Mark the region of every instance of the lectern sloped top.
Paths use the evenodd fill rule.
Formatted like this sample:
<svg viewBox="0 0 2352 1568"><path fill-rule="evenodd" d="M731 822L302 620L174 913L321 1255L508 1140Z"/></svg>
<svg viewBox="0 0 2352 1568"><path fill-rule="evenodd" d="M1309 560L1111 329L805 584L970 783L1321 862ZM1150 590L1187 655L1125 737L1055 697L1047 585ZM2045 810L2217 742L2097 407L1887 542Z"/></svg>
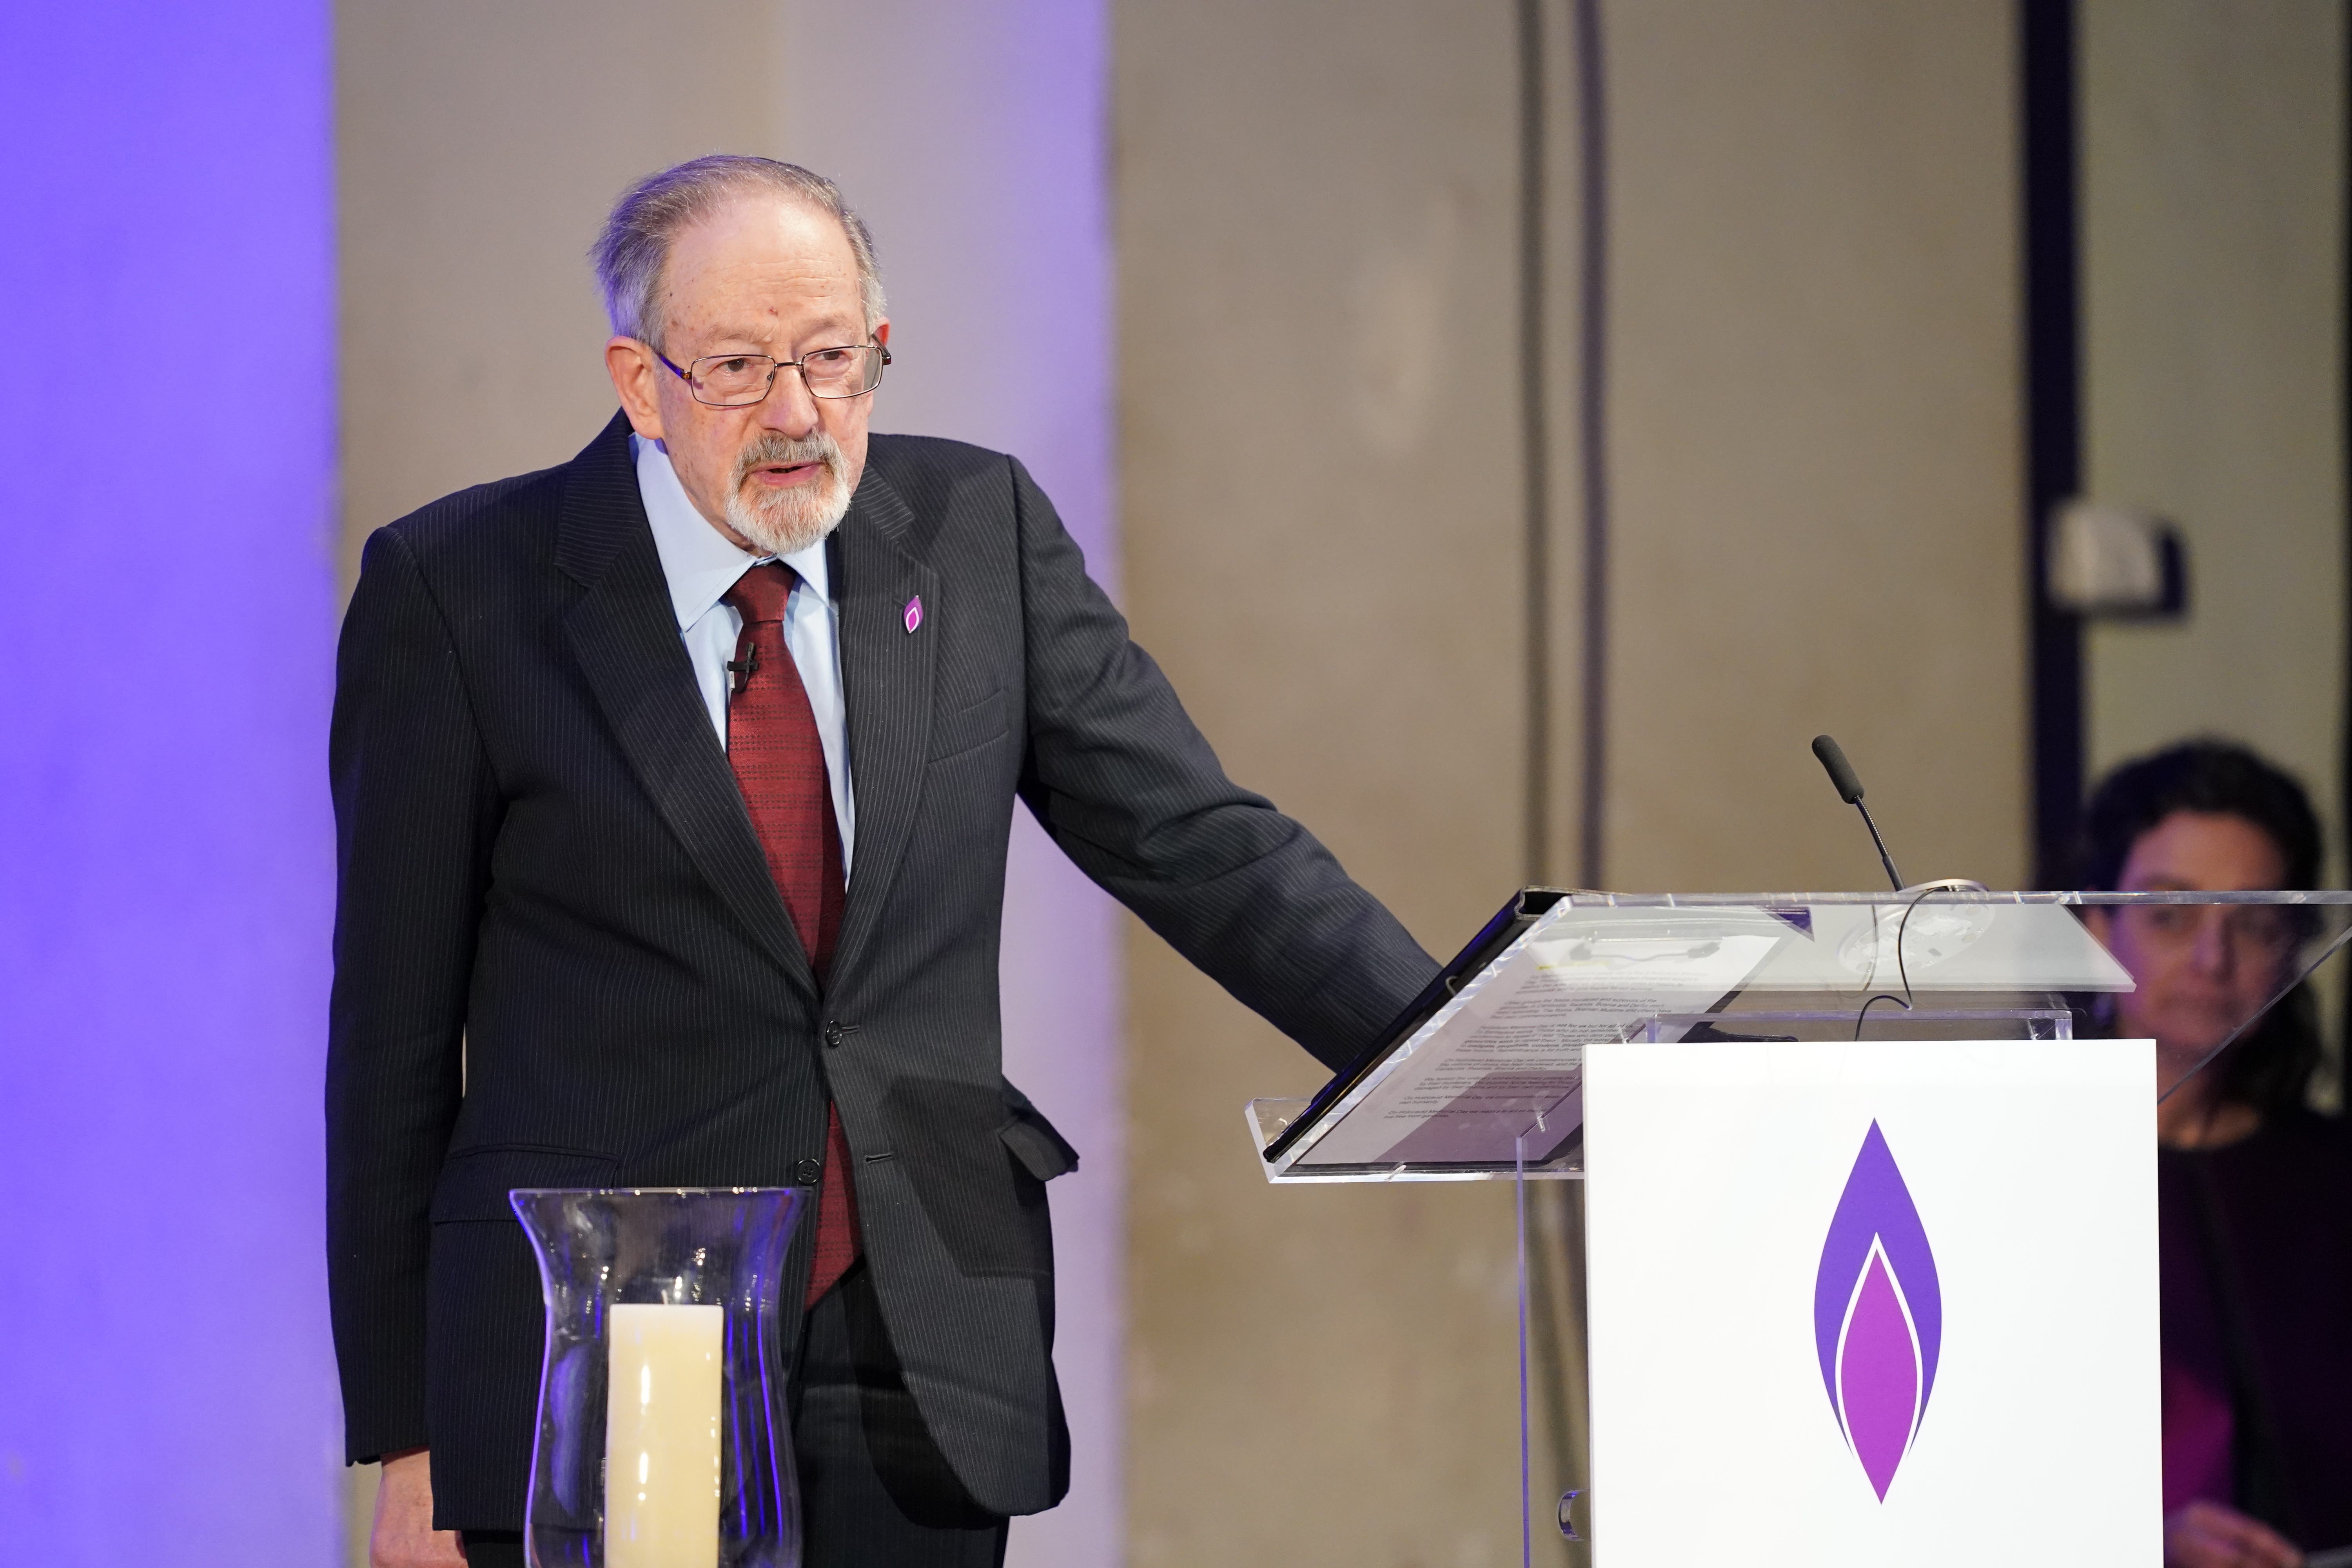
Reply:
<svg viewBox="0 0 2352 1568"><path fill-rule="evenodd" d="M2347 891L1991 892L1962 883L1879 893L1622 894L1527 887L1506 903L1372 1047L1310 1100L1255 1100L1247 1110L1252 1136L1272 1182L1457 1180L1581 1176L1584 1047L1596 1041L1689 1042L1746 1040L2074 1038L2078 1032L2113 1033L2116 996L2134 990L2133 976L2111 948L2221 942L2277 955L2284 977L2226 1032L2235 1039L2347 944Z"/></svg>

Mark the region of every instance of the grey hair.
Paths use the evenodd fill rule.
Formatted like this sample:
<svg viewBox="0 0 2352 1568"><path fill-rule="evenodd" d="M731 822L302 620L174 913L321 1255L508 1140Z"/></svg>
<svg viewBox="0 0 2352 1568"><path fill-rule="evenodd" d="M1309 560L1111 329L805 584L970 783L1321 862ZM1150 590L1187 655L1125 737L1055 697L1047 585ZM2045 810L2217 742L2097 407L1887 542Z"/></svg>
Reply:
<svg viewBox="0 0 2352 1568"><path fill-rule="evenodd" d="M662 347L661 292L667 258L677 236L736 195L762 193L781 195L829 215L840 223L857 264L866 328L869 334L886 312L885 296L871 235L832 181L798 165L761 157L713 153L683 163L641 179L616 200L590 253L614 332Z"/></svg>

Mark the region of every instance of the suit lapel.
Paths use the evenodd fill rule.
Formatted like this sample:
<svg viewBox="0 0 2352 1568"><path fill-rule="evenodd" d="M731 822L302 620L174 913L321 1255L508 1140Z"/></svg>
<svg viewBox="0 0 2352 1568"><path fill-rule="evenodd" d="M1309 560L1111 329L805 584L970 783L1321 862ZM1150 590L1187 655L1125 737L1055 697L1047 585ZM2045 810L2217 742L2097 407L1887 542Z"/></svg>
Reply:
<svg viewBox="0 0 2352 1568"><path fill-rule="evenodd" d="M930 721L936 635L929 621L909 631L905 621L910 602L921 595L927 616L937 616L939 595L936 573L909 553L913 513L903 499L869 465L839 531L835 594L841 626L841 658L856 806L856 840L835 972L845 973L873 932L912 829L919 802Z"/></svg>
<svg viewBox="0 0 2352 1568"><path fill-rule="evenodd" d="M772 878L724 752L714 735L677 627L673 607L630 461L625 418L617 418L573 464L565 494L557 555L558 567L586 587L564 616L565 635L628 763L670 830L728 907L795 983L815 995L814 974Z"/></svg>

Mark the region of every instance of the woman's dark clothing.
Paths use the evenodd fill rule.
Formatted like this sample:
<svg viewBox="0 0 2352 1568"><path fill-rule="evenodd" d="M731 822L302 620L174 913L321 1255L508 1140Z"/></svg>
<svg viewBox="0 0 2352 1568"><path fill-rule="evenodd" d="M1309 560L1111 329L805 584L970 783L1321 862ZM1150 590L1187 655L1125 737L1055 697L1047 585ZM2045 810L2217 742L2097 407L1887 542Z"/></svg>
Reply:
<svg viewBox="0 0 2352 1568"><path fill-rule="evenodd" d="M2168 1513L2199 1498L2221 1502L2268 1522L2308 1551L2352 1544L2352 1132L2343 1121L2300 1110L2269 1118L2256 1134L2231 1145L2201 1151L2162 1150L2158 1161L2163 1381L2164 1506Z"/></svg>

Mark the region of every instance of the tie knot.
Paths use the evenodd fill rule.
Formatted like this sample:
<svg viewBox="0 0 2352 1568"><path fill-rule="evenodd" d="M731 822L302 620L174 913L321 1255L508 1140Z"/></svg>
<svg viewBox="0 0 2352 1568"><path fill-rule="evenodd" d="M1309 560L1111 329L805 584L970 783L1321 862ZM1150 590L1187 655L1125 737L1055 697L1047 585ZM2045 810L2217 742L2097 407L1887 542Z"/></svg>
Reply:
<svg viewBox="0 0 2352 1568"><path fill-rule="evenodd" d="M723 596L725 602L733 606L747 623L779 622L783 619L788 598L798 580L796 572L779 562L768 562L751 567Z"/></svg>

